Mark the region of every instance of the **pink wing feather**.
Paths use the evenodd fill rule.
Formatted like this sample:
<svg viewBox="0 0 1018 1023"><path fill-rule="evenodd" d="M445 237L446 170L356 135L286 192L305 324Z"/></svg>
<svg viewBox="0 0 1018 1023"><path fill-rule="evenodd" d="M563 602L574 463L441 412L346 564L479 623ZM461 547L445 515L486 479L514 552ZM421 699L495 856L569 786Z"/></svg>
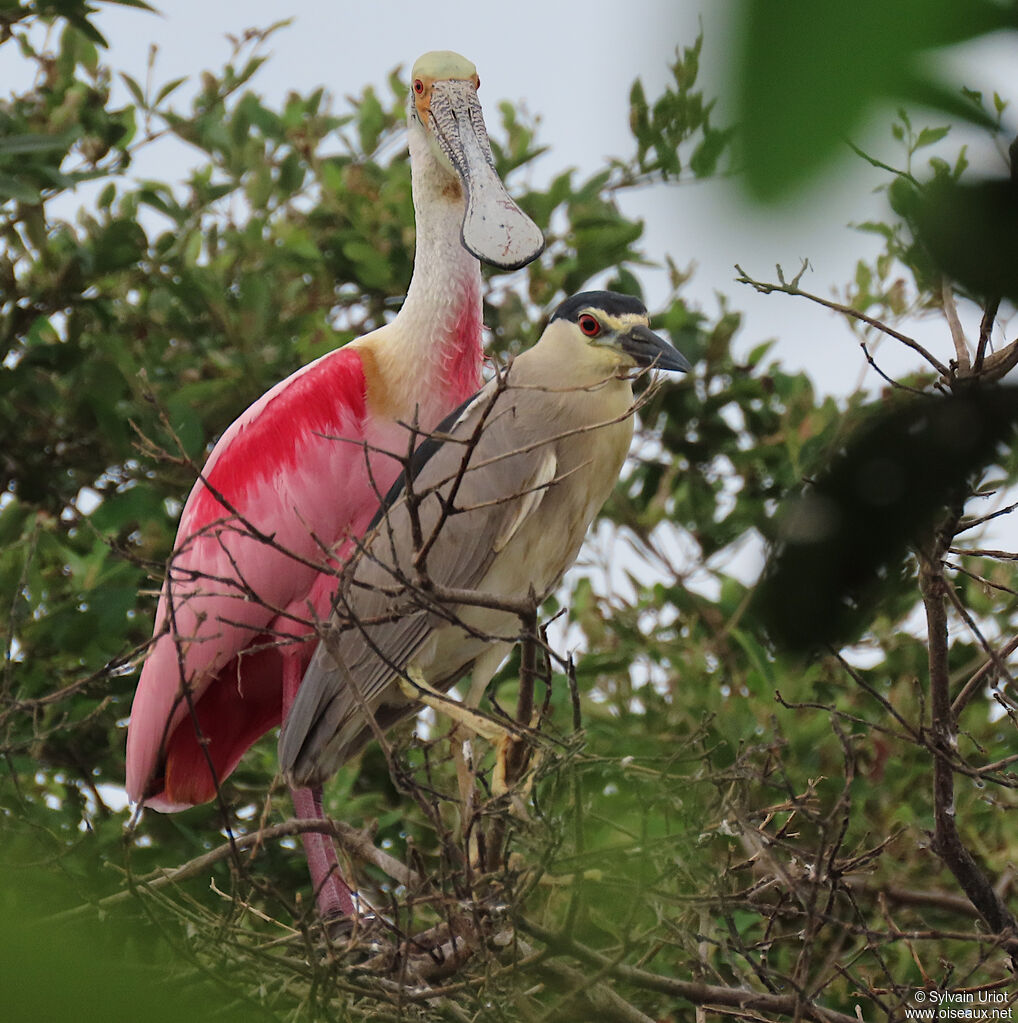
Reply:
<svg viewBox="0 0 1018 1023"><path fill-rule="evenodd" d="M352 347L324 356L272 388L229 427L215 447L183 510L168 576L156 614L156 643L144 665L133 705L127 745L127 790L130 798L162 810L178 809L211 799L216 787L181 688L187 680L200 731L219 780L229 774L251 743L282 719L282 674L287 661L301 672L311 653L309 618L326 615L332 586L329 551L337 551L347 537L363 532L383 492L400 471L398 460L369 452L358 441L379 445L379 438L366 437L366 385L360 354Z"/></svg>

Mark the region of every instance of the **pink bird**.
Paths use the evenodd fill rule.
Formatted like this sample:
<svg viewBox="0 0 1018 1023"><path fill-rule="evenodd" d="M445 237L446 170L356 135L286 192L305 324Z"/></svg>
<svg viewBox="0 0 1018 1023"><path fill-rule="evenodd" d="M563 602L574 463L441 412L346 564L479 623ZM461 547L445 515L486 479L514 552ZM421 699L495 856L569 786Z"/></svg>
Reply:
<svg viewBox="0 0 1018 1023"><path fill-rule="evenodd" d="M210 800L253 742L284 719L313 651L313 621L328 619L336 569L370 522L380 499L400 472L410 440L407 423L427 431L481 386L482 299L479 259L510 270L527 264L544 248L540 230L512 201L496 173L476 91L480 84L473 63L444 50L422 56L413 68L407 116L417 234L413 276L401 311L390 323L302 368L261 397L224 431L185 504L156 615L153 648L144 664L134 700L127 740L127 793L132 802L168 813ZM322 918L356 914L354 897L340 874L334 847L328 837L310 833L303 841ZM320 788L291 790L298 818L323 817Z"/></svg>

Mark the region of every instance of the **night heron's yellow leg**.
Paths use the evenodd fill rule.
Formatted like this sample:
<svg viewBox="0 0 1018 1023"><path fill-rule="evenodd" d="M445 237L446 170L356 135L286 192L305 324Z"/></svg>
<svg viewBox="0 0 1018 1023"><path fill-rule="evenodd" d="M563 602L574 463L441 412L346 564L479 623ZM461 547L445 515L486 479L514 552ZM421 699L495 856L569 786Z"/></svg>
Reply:
<svg viewBox="0 0 1018 1023"><path fill-rule="evenodd" d="M460 800L460 818L462 831L466 833L473 818L477 803L476 785L473 746L469 739L464 738L463 733L479 736L490 742L496 750L495 796L505 791L503 762L511 736L510 732L471 707L445 696L429 685L415 665L408 665L407 672L408 680L400 678L400 686L405 695L428 706L452 720L454 724L450 733L451 751L457 774L457 783ZM474 860L479 857L475 836L471 833L469 856Z"/></svg>
<svg viewBox="0 0 1018 1023"><path fill-rule="evenodd" d="M501 725L475 710L435 690L424 678L414 664L407 667L407 675L410 681L400 678L400 686L404 694L409 698L422 703L449 718L472 733L480 736L495 744L508 738L510 733Z"/></svg>

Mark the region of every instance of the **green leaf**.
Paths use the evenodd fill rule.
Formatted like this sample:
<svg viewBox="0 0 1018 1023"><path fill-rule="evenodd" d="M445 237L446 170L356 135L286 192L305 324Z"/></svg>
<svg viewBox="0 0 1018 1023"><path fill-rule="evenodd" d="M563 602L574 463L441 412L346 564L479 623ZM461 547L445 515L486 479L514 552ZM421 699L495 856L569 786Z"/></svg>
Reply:
<svg viewBox="0 0 1018 1023"><path fill-rule="evenodd" d="M950 126L946 126L939 128L925 128L921 130L915 142L914 147L915 150L934 144L946 137L950 131Z"/></svg>
<svg viewBox="0 0 1018 1023"><path fill-rule="evenodd" d="M75 28L82 38L82 42L96 45L105 49L109 47L106 39L90 21L81 14L76 12L68 12L66 16L70 26ZM81 50L87 61L92 59L88 50Z"/></svg>
<svg viewBox="0 0 1018 1023"><path fill-rule="evenodd" d="M384 255L368 242L359 239L354 239L343 244L342 248L343 254L355 264L358 277L369 287L384 288L390 279L390 266Z"/></svg>
<svg viewBox="0 0 1018 1023"><path fill-rule="evenodd" d="M135 264L144 257L147 251L147 240L144 230L136 221L116 220L111 222L95 242L93 253L96 273L106 273L124 268Z"/></svg>
<svg viewBox="0 0 1018 1023"><path fill-rule="evenodd" d="M0 156L55 151L66 151L74 140L77 134L76 130L53 135L41 134L25 134L12 136L0 137Z"/></svg>
<svg viewBox="0 0 1018 1023"><path fill-rule="evenodd" d="M371 153L377 147L378 139L385 125L385 117L383 109L373 89L369 87L364 93L358 112L358 130L362 152Z"/></svg>
<svg viewBox="0 0 1018 1023"><path fill-rule="evenodd" d="M157 105L166 99L184 83L188 80L187 76L182 76L171 80L162 86L157 93L155 101L155 105Z"/></svg>
<svg viewBox="0 0 1018 1023"><path fill-rule="evenodd" d="M38 204L41 200L41 194L38 189L5 173L0 172L0 198L12 199L31 204Z"/></svg>

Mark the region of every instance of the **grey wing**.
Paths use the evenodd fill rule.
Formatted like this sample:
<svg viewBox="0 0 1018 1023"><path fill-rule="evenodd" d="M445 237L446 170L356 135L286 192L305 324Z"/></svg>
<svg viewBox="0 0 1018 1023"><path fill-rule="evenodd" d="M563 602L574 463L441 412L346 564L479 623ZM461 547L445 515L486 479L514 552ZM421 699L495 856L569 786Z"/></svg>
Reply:
<svg viewBox="0 0 1018 1023"><path fill-rule="evenodd" d="M556 476L558 463L554 443L544 443L526 424L545 424L545 436L553 436L538 408L544 393L511 389L476 404L460 419L398 500L388 509L361 553L351 581L339 595L328 638L318 644L280 738L280 765L287 776L301 784L327 777L371 736L363 708L368 707L384 727L410 712L416 705L394 684L437 627L452 613L417 588L412 507L416 509L429 577L438 587L474 590L511 537L538 507Z"/></svg>

